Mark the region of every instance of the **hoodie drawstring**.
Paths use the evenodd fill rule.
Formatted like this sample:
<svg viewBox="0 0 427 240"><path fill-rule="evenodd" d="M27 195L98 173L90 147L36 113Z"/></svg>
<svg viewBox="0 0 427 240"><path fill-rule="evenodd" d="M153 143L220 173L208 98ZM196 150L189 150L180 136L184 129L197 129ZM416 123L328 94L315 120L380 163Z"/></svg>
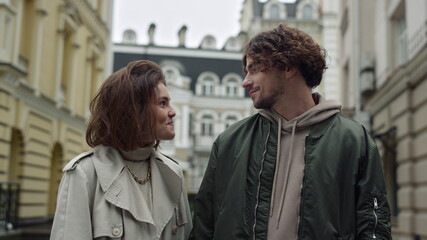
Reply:
<svg viewBox="0 0 427 240"><path fill-rule="evenodd" d="M290 146L288 157L287 167L286 168L287 172L286 172L284 184L284 188L281 195L279 206L279 210L277 218L276 229L279 227L279 223L281 218L282 211L284 203L285 194L289 177L292 159L293 151L294 138L297 124L297 120L296 122L295 120L292 126L292 130Z"/></svg>

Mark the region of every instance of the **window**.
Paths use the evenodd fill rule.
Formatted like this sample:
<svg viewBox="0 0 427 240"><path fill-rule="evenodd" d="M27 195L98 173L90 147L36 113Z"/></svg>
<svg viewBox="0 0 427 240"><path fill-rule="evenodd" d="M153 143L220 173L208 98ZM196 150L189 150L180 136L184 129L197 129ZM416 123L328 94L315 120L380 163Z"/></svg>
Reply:
<svg viewBox="0 0 427 240"><path fill-rule="evenodd" d="M406 10L405 1L399 1L393 10L393 13L391 19L391 46L395 49L395 53L393 57L392 56L393 61L392 63L393 67L401 65L405 63L408 59L408 44L407 31Z"/></svg>
<svg viewBox="0 0 427 240"><path fill-rule="evenodd" d="M233 97L237 96L238 92L238 86L239 88L238 80L234 78L230 78L232 79L228 79L228 81L226 83L226 96Z"/></svg>
<svg viewBox="0 0 427 240"><path fill-rule="evenodd" d="M229 45L231 46L229 47L233 47L237 46L237 41L234 39L230 39Z"/></svg>
<svg viewBox="0 0 427 240"><path fill-rule="evenodd" d="M270 19L280 19L280 10L279 6L275 4L276 5L272 5L270 8Z"/></svg>
<svg viewBox="0 0 427 240"><path fill-rule="evenodd" d="M24 5L23 4L23 9L21 23L21 39L35 39L34 33L33 29L36 29L36 11L33 11L33 9L36 9L36 5L35 1L22 1ZM30 64L31 64L32 51L31 50L33 41L20 41L19 54L19 64L21 68L27 71L31 68ZM33 81L34 77L29 77L28 80Z"/></svg>
<svg viewBox="0 0 427 240"><path fill-rule="evenodd" d="M210 96L214 94L214 89L213 85L214 81L213 78L212 78L208 76L203 79L202 86L202 95L206 96Z"/></svg>
<svg viewBox="0 0 427 240"><path fill-rule="evenodd" d="M135 31L129 29L125 31L124 30L123 37L123 43L128 44L136 44L136 41L137 39Z"/></svg>
<svg viewBox="0 0 427 240"><path fill-rule="evenodd" d="M203 72L199 76L198 75L195 92L196 90L196 95L201 96L214 96L218 94L220 81L219 77L213 72Z"/></svg>
<svg viewBox="0 0 427 240"><path fill-rule="evenodd" d="M313 8L312 6L308 4L303 7L303 19L305 20L309 20L313 19Z"/></svg>
<svg viewBox="0 0 427 240"><path fill-rule="evenodd" d="M216 40L212 35L208 35L203 38L205 39L203 39L200 47L203 49L216 49Z"/></svg>
<svg viewBox="0 0 427 240"><path fill-rule="evenodd" d="M206 37L206 43L207 45L211 45L214 44L214 39L212 37L208 37L207 39Z"/></svg>
<svg viewBox="0 0 427 240"><path fill-rule="evenodd" d="M225 46L225 50L230 51L239 51L240 49L241 48L239 43L237 39L233 37L232 37L228 39Z"/></svg>
<svg viewBox="0 0 427 240"><path fill-rule="evenodd" d="M408 52L407 45L408 47L407 38L407 31L406 20L405 16L402 16L401 18L397 20L397 32L398 36L397 37L397 47L398 51L397 62L399 65L405 63L408 58Z"/></svg>
<svg viewBox="0 0 427 240"><path fill-rule="evenodd" d="M173 71L169 69L170 70L166 70L165 73L165 77L167 82L169 82L175 80L176 77L174 71Z"/></svg>
<svg viewBox="0 0 427 240"><path fill-rule="evenodd" d="M72 73L71 75L72 67L72 59L74 46L73 42L74 34L72 27L71 28L67 23L64 28L63 48L62 63L62 73L60 81L61 81L59 97L59 102L63 105L68 105L68 108L71 101L71 93Z"/></svg>
<svg viewBox="0 0 427 240"><path fill-rule="evenodd" d="M201 135L204 136L213 136L213 127L214 121L212 116L210 115L204 115L202 116L201 131Z"/></svg>
<svg viewBox="0 0 427 240"><path fill-rule="evenodd" d="M227 117L225 121L225 128L227 128L233 124L237 121L237 117L235 116L227 116Z"/></svg>
<svg viewBox="0 0 427 240"><path fill-rule="evenodd" d="M0 61L9 62L11 61L12 49L12 44L14 36L13 32L14 30L14 17L11 12L2 10L0 5Z"/></svg>

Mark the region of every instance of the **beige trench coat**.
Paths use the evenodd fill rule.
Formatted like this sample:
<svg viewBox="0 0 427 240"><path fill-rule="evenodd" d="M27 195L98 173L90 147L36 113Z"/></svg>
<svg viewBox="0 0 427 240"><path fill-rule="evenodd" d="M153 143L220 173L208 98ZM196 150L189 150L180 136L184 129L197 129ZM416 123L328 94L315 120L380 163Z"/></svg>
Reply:
<svg viewBox="0 0 427 240"><path fill-rule="evenodd" d="M55 216L51 233L51 240L77 239L81 240L98 239L113 239L140 240L162 239L167 240L180 239L188 239L192 226L191 216L184 184L183 174L177 163L154 150L151 158L152 164L152 176L151 180L153 203L153 218L137 184L126 169L119 153L114 148L103 146L97 146L90 152L84 153L76 157L65 166L64 173L59 189Z"/></svg>

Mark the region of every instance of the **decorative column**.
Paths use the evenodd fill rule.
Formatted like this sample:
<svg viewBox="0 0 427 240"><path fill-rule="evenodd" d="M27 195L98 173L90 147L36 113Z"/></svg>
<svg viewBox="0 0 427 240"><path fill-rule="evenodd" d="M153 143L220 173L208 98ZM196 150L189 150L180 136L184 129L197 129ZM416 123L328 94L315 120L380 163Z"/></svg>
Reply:
<svg viewBox="0 0 427 240"><path fill-rule="evenodd" d="M34 40L32 42L32 49L33 53L30 62L31 69L30 71L32 79L31 83L35 91L35 95L38 96L40 95L40 73L42 60L41 56L43 40L44 19L47 15L47 11L45 9L45 0L37 0L36 17L36 21L33 32L32 36L34 36Z"/></svg>

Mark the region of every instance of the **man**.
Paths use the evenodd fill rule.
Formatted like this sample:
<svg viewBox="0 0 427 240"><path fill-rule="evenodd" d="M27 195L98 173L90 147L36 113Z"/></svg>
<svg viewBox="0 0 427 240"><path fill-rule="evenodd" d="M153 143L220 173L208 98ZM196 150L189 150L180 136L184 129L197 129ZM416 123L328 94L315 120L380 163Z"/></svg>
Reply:
<svg viewBox="0 0 427 240"><path fill-rule="evenodd" d="M366 130L362 125L341 115L339 103L332 101L326 101L318 94L312 93L312 89L320 84L323 72L326 68L325 51L307 34L297 29L281 25L272 30L260 33L251 40L245 50L243 61L246 76L242 85L249 93L259 113L235 124L219 135L213 146L209 163L196 200L193 238L198 239L268 239L272 240L305 239L390 239L389 207L387 201L380 157L376 146Z"/></svg>

